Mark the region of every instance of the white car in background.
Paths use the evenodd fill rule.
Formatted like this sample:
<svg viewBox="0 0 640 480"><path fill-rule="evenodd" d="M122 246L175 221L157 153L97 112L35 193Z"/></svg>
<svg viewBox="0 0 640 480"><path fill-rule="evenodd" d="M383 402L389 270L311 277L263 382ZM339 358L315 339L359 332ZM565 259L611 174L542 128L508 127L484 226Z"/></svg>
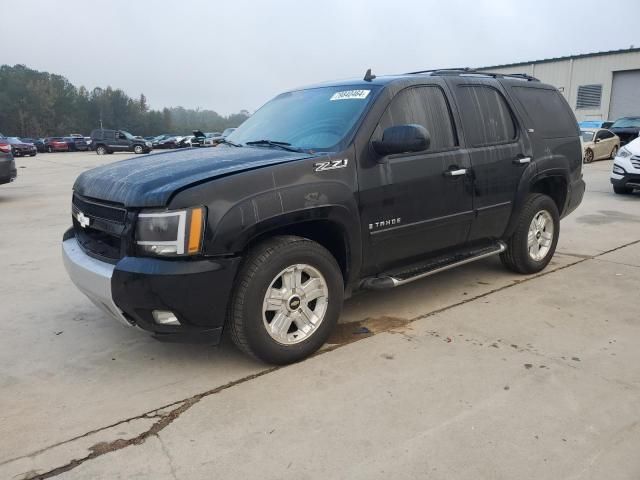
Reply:
<svg viewBox="0 0 640 480"><path fill-rule="evenodd" d="M584 163L590 163L595 160L615 158L620 147L620 138L610 131L606 129L598 128L582 128L581 131Z"/></svg>
<svg viewBox="0 0 640 480"><path fill-rule="evenodd" d="M610 177L614 192L618 194L626 194L630 193L635 189L640 189L640 137L620 148L617 155L614 160L613 169Z"/></svg>

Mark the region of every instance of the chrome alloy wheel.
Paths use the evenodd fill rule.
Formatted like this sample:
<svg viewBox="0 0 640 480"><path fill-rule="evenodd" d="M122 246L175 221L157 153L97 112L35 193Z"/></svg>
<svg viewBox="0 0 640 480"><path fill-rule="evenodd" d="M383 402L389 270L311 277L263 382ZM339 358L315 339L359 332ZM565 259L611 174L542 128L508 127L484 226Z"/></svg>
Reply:
<svg viewBox="0 0 640 480"><path fill-rule="evenodd" d="M306 264L295 264L283 270L276 276L267 289L263 303L263 323L270 336L277 342L284 345L292 345L303 341L313 335L324 319L328 305L328 288L326 280L316 268Z"/></svg>
<svg viewBox="0 0 640 480"><path fill-rule="evenodd" d="M546 210L542 210L535 214L531 222L528 233L527 242L529 256L535 261L542 261L550 251L554 233L554 225L552 216Z"/></svg>

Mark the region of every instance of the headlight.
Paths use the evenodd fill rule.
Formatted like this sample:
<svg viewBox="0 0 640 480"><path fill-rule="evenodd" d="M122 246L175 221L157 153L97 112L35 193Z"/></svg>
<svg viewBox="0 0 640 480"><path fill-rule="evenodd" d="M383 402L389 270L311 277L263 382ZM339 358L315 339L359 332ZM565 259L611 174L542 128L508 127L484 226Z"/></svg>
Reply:
<svg viewBox="0 0 640 480"><path fill-rule="evenodd" d="M613 173L618 174L624 175L626 173L624 169L620 166L614 163L613 168Z"/></svg>
<svg viewBox="0 0 640 480"><path fill-rule="evenodd" d="M206 212L205 207L197 207L189 209L158 212L139 213L136 227L136 243L141 252L148 254L163 256L171 256L194 255L201 252Z"/></svg>
<svg viewBox="0 0 640 480"><path fill-rule="evenodd" d="M148 147L151 147L152 145L152 143L148 141L146 143L145 141L145 145Z"/></svg>
<svg viewBox="0 0 640 480"><path fill-rule="evenodd" d="M626 147L622 147L619 151L617 155L618 156L624 158L626 158L632 155L632 154Z"/></svg>

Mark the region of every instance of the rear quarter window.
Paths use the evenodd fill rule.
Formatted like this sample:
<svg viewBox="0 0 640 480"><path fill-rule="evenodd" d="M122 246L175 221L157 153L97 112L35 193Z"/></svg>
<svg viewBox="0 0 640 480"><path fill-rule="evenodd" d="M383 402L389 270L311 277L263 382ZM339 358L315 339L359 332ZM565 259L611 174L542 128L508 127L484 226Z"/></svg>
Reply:
<svg viewBox="0 0 640 480"><path fill-rule="evenodd" d="M523 108L533 124L532 126L539 135L544 138L552 138L573 137L578 135L578 127L577 122L569 106L560 93L552 89L527 87L513 87L512 89L516 98Z"/></svg>

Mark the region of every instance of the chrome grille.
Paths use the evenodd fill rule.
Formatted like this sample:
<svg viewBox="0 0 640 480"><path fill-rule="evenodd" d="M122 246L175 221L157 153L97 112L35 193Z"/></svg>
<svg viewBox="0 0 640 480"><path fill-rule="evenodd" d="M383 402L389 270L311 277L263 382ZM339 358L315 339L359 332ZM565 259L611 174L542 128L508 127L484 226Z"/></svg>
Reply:
<svg viewBox="0 0 640 480"><path fill-rule="evenodd" d="M640 169L640 156L639 156L635 155L637 156L632 156L630 161L634 168L639 169Z"/></svg>
<svg viewBox="0 0 640 480"><path fill-rule="evenodd" d="M93 200L74 194L72 201L72 216L76 238L84 250L106 260L117 260L123 257L123 236L125 231L127 212L125 208ZM78 217L80 217L89 223L81 223Z"/></svg>

